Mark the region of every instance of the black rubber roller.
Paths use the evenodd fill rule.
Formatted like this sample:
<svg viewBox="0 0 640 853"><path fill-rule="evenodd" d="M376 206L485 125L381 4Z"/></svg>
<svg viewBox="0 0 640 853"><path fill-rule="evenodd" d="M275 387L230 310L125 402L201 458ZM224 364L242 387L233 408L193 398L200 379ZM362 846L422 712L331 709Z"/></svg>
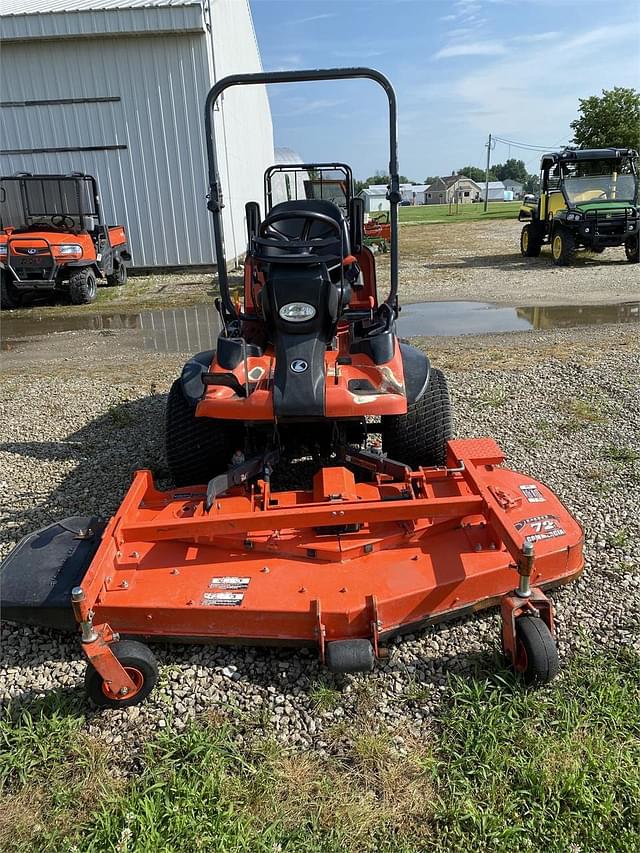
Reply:
<svg viewBox="0 0 640 853"><path fill-rule="evenodd" d="M372 643L365 639L352 639L348 640L331 641L326 644L325 653L325 661L329 670L336 673L346 673L369 672L373 670L375 659Z"/></svg>

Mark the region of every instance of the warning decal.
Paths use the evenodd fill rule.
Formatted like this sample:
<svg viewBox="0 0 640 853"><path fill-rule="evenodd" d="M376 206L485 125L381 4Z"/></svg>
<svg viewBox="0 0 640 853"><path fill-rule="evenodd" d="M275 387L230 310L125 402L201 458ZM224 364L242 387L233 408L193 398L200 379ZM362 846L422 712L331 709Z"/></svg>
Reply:
<svg viewBox="0 0 640 853"><path fill-rule="evenodd" d="M246 590L250 582L250 577L225 576L212 577L209 583L209 589L228 590Z"/></svg>
<svg viewBox="0 0 640 853"><path fill-rule="evenodd" d="M213 606L237 606L241 604L244 597L244 593L232 592L214 592L212 593L206 592L203 597L203 604Z"/></svg>
<svg viewBox="0 0 640 853"><path fill-rule="evenodd" d="M535 503L546 501L535 484L520 484L520 489L524 495L528 502Z"/></svg>
<svg viewBox="0 0 640 853"><path fill-rule="evenodd" d="M561 537L565 535L566 531L559 525L559 521L556 516L546 515L534 517L517 522L515 525L516 530L521 531L525 531L525 541L532 543L538 541Z"/></svg>

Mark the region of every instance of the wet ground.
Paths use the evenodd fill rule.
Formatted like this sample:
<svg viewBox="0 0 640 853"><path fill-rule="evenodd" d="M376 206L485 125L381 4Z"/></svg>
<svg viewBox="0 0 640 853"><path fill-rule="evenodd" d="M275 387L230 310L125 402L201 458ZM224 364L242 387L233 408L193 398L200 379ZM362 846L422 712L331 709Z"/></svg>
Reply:
<svg viewBox="0 0 640 853"><path fill-rule="evenodd" d="M89 312L68 316L48 314L46 309L33 309L32 313L2 317L1 349L6 352L33 350L48 342L59 343L58 334L85 331L102 333L103 337L118 334L118 346L150 352L174 352L193 353L211 348L220 329L219 316L213 305L204 304L191 307L150 310L128 313L107 313ZM506 307L490 303L469 301L441 301L404 305L399 318L398 331L401 337L425 336L442 337L511 331L568 328L590 325L640 323L640 301L598 305L573 305Z"/></svg>

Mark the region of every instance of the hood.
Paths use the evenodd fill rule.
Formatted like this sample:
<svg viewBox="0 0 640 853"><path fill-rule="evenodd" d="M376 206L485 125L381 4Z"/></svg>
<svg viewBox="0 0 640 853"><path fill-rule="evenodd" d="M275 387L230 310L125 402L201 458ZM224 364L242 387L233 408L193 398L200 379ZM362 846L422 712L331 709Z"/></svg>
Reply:
<svg viewBox="0 0 640 853"><path fill-rule="evenodd" d="M635 206L633 202L625 199L609 201L600 201L579 203L575 205L575 209L584 212L596 210L597 211L613 211Z"/></svg>

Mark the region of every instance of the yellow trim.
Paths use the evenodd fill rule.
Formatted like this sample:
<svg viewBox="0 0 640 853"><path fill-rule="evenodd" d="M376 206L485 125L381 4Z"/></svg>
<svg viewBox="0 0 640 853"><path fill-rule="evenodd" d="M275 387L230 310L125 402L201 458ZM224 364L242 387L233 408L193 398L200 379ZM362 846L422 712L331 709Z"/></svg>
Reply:
<svg viewBox="0 0 640 853"><path fill-rule="evenodd" d="M525 252L527 251L529 242L529 229L525 227L523 230L522 235L522 245Z"/></svg>
<svg viewBox="0 0 640 853"><path fill-rule="evenodd" d="M553 239L553 243L552 248L553 258L557 260L561 256L562 252L562 238L560 234L556 234Z"/></svg>

